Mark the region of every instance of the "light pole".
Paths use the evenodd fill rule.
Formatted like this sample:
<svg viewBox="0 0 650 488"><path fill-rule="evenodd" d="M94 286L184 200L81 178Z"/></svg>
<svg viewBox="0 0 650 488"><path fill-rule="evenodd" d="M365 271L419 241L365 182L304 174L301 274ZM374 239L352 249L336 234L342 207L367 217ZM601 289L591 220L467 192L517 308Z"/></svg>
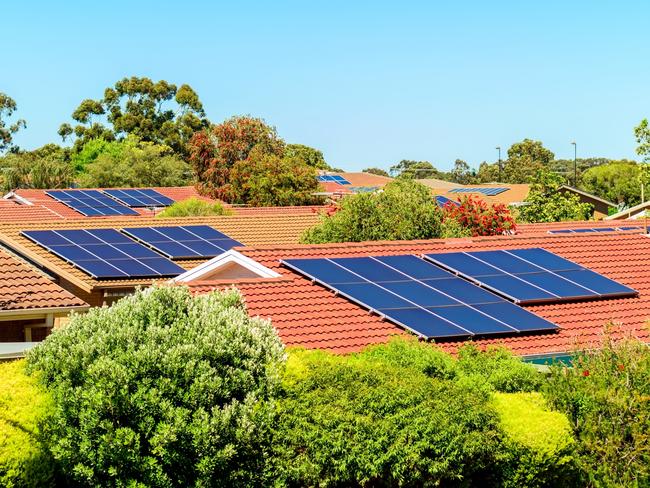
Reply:
<svg viewBox="0 0 650 488"><path fill-rule="evenodd" d="M496 148L498 152L498 158L499 178L499 182L503 181L502 180L502 172L501 153L501 148L502 147L498 146Z"/></svg>
<svg viewBox="0 0 650 488"><path fill-rule="evenodd" d="M571 142L571 143L574 147L574 187L577 188L577 146L575 141Z"/></svg>

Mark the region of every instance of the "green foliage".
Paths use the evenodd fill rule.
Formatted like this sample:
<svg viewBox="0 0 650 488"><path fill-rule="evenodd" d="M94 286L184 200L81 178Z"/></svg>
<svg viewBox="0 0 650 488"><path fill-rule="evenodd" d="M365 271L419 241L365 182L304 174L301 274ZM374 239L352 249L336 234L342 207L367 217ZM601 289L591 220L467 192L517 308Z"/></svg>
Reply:
<svg viewBox="0 0 650 488"><path fill-rule="evenodd" d="M494 393L492 404L499 416L500 426L505 435L505 443L510 459L502 463L504 474L504 487L512 487L577 486L577 471L573 454L575 443L568 418L564 414L549 410L541 394L537 392L528 393Z"/></svg>
<svg viewBox="0 0 650 488"><path fill-rule="evenodd" d="M23 361L0 363L0 486L9 488L54 486L54 473L52 460L39 441L39 423L48 421L52 406L52 402L49 396L37 383L36 379L25 374Z"/></svg>
<svg viewBox="0 0 650 488"><path fill-rule="evenodd" d="M331 168L327 164L321 151L302 144L287 144L284 153L285 157L291 160L298 160L303 164L318 169L326 170Z"/></svg>
<svg viewBox="0 0 650 488"><path fill-rule="evenodd" d="M593 215L593 206L588 203L582 203L578 195L568 192L558 191L564 183L564 177L543 169L538 173L525 201L525 205L519 208L519 219L525 222L553 222L579 220L587 220Z"/></svg>
<svg viewBox="0 0 650 488"><path fill-rule="evenodd" d="M640 166L633 162L629 161L613 162L591 168L583 173L581 183L581 188L586 191L594 194L609 201L619 203L624 203L630 206L640 203L641 184L639 180L641 175Z"/></svg>
<svg viewBox="0 0 650 488"><path fill-rule="evenodd" d="M650 126L647 119L643 119L638 126L634 128L634 133L636 141L638 145L636 149L636 153L644 157L644 162L650 162Z"/></svg>
<svg viewBox="0 0 650 488"><path fill-rule="evenodd" d="M489 397L484 391L451 381L434 379L414 369L396 366L376 352L372 358L338 356L320 351L294 351L290 355L279 408L272 469L276 486L469 486L480 483L488 484L499 442L499 435L496 416L488 405Z"/></svg>
<svg viewBox="0 0 650 488"><path fill-rule="evenodd" d="M346 197L341 201L340 210L331 216L323 215L320 224L306 231L302 237L302 241L307 243L350 242L377 240L403 240L435 238L441 235L441 212L427 187L409 179L400 179L387 184L382 192L357 194Z"/></svg>
<svg viewBox="0 0 650 488"><path fill-rule="evenodd" d="M186 144L194 132L205 127L207 122L203 108L198 96L190 86L184 84L179 87L164 80L155 82L145 77L132 77L123 79L105 90L103 98L99 100L85 99L73 113L72 117L78 124L74 127L66 123L59 128L59 134L64 140L73 134L76 136L75 147L76 153L91 139L118 140L130 135L134 136L143 141L169 146L179 156L186 156ZM112 126L108 127L101 122L104 118Z"/></svg>
<svg viewBox="0 0 650 488"><path fill-rule="evenodd" d="M323 201L313 195L319 188L316 169L297 157L280 157L274 154L265 154L256 149L251 152L248 159L237 162L233 167L230 173L230 181L232 200L237 203L244 203L254 206L285 206L319 204Z"/></svg>
<svg viewBox="0 0 650 488"><path fill-rule="evenodd" d="M528 183L535 178L539 171L547 169L554 158L554 154L549 150L543 147L542 141L534 141L527 138L522 141L514 144L508 149L508 157L503 166L503 178L504 182L513 183Z"/></svg>
<svg viewBox="0 0 650 488"><path fill-rule="evenodd" d="M173 153L169 147L148 142L141 141L134 137L130 137L121 142L99 143L89 142L91 146L86 154L84 147L79 154L89 161L95 151L99 151L92 162L82 164L81 160L77 159L77 163L86 171L78 177L81 186L106 188L115 187L183 186L189 182L190 166Z"/></svg>
<svg viewBox="0 0 650 488"><path fill-rule="evenodd" d="M568 416L578 442L576 453L585 478L585 485L609 487L650 486L650 349L647 345L635 339L614 340L608 332L601 348L593 350L576 352L572 369L560 364L551 367L550 380L544 392L550 404Z"/></svg>
<svg viewBox="0 0 650 488"><path fill-rule="evenodd" d="M450 174L450 180L456 183L466 185L474 183L475 179L475 175L474 173L466 162L460 159L456 159L454 166Z"/></svg>
<svg viewBox="0 0 650 488"><path fill-rule="evenodd" d="M388 172L380 168L372 167L364 169L363 168L363 172L380 176L390 177L389 176Z"/></svg>
<svg viewBox="0 0 650 488"><path fill-rule="evenodd" d="M19 188L36 188L40 189L53 188L65 188L70 186L74 179L74 169L69 160L69 154L67 150L54 144L48 144L34 151L10 153L0 159L0 181L3 192Z"/></svg>
<svg viewBox="0 0 650 488"><path fill-rule="evenodd" d="M436 169L429 161L421 161L403 160L390 168L390 174L403 178L422 179L432 178L445 180L449 179L449 175Z"/></svg>
<svg viewBox="0 0 650 488"><path fill-rule="evenodd" d="M279 384L284 355L283 346L269 322L248 316L239 293L233 290L193 297L186 287L154 287L124 298L109 308L95 308L86 314L74 316L68 326L55 332L30 352L28 362L32 371L38 371L42 381L52 393L55 405L43 439L71 483L87 486L247 486L259 484L265 464L273 409L272 399Z"/></svg>
<svg viewBox="0 0 650 488"><path fill-rule="evenodd" d="M485 351L481 351L474 345L470 343L459 348L457 366L459 374L470 378L479 383L483 382L491 389L501 392L529 392L538 390L542 384L542 378L533 366L524 362L507 349L502 347L494 348L489 348Z"/></svg>
<svg viewBox="0 0 650 488"><path fill-rule="evenodd" d="M13 143L13 135L21 129L26 127L25 121L21 119L16 120L11 124L8 119L12 117L17 108L16 102L10 97L4 93L0 92L0 154L6 150L14 152L18 149Z"/></svg>
<svg viewBox="0 0 650 488"><path fill-rule="evenodd" d="M120 159L122 155L124 144L117 141L109 141L100 138L87 141L79 151L71 155L71 162L77 174L85 172L88 165L94 163L100 155L107 155L116 160Z"/></svg>
<svg viewBox="0 0 650 488"><path fill-rule="evenodd" d="M194 197L181 201L177 201L155 216L159 218L176 218L181 217L204 216L227 215L233 214L230 210L225 208L220 202L210 202Z"/></svg>

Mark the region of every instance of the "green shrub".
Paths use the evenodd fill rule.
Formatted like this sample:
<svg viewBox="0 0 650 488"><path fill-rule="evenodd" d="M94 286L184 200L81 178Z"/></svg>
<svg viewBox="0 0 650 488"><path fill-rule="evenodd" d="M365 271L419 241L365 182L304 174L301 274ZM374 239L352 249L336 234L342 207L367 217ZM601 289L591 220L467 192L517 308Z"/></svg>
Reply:
<svg viewBox="0 0 650 488"><path fill-rule="evenodd" d="M272 476L277 486L467 486L488 483L494 467L494 455L498 452L499 438L496 415L489 406L489 395L487 391L450 381L431 378L413 368L391 364L392 351L382 360L382 354L376 350L369 356L336 356L326 352L297 350L290 353L275 433Z"/></svg>
<svg viewBox="0 0 650 488"><path fill-rule="evenodd" d="M191 198L181 201L176 202L168 207L156 216L160 218L173 218L195 216L229 215L233 212L227 209L219 202L209 202L192 196Z"/></svg>
<svg viewBox="0 0 650 488"><path fill-rule="evenodd" d="M0 486L9 488L16 487L41 487L54 485L54 474L52 460L42 446L38 439L39 432L38 423L47 421L53 406L49 395L40 388L35 379L25 374L23 361L0 363Z"/></svg>
<svg viewBox="0 0 650 488"><path fill-rule="evenodd" d="M346 197L341 201L339 210L331 216L324 215L320 224L306 231L301 240L306 243L353 242L379 240L403 240L435 238L441 236L441 212L432 195L429 188L412 180L402 179L388 183L381 192L356 194Z"/></svg>
<svg viewBox="0 0 650 488"><path fill-rule="evenodd" d="M503 487L514 487L575 486L577 473L573 453L575 444L568 418L562 413L549 410L540 392L522 393L496 393L493 397L492 403L499 415L500 427L505 435L508 457L506 461L502 461Z"/></svg>
<svg viewBox="0 0 650 488"><path fill-rule="evenodd" d="M495 347L489 348L485 351L481 351L474 345L470 343L459 348L457 366L459 373L465 376L472 377L475 381L487 383L494 390L502 392L526 392L539 390L543 383L543 378L532 365L526 363L519 358L513 355L511 351L503 347Z"/></svg>
<svg viewBox="0 0 650 488"><path fill-rule="evenodd" d="M578 442L577 447L578 460L585 476L585 483L594 486L618 486L623 487L650 486L650 351L649 346L635 339L624 339L617 342L607 335L603 347L597 350L577 352L571 368L558 364L551 367L551 373L545 394L551 405L568 415Z"/></svg>
<svg viewBox="0 0 650 488"><path fill-rule="evenodd" d="M269 401L279 384L284 355L283 346L269 322L248 316L239 293L235 291L219 292L193 297L186 287L149 288L122 299L109 308L96 308L84 315L76 315L66 327L55 332L29 354L28 362L52 393L55 405L49 427L44 432L44 440L70 481L84 486L232 486L257 484L263 472L270 433L273 403Z"/></svg>

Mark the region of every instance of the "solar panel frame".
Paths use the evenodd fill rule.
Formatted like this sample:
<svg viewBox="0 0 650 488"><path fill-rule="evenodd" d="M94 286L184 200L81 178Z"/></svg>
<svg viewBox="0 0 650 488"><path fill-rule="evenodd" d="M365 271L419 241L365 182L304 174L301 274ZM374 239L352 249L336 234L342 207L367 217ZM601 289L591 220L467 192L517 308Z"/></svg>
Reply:
<svg viewBox="0 0 650 488"><path fill-rule="evenodd" d="M156 250L170 259L208 259L219 255L235 247L243 245L238 241L233 239L210 226L204 225L189 225L187 226L168 226L123 228L122 232L136 241ZM180 236L189 237L183 240Z"/></svg>
<svg viewBox="0 0 650 488"><path fill-rule="evenodd" d="M448 191L451 193L481 193L487 196L494 196L504 192L510 189L509 187L479 187L473 188L462 187L458 188L453 188Z"/></svg>
<svg viewBox="0 0 650 488"><path fill-rule="evenodd" d="M531 304L535 303L573 301L589 299L637 296L637 291L554 254L542 248L527 248L510 250L455 253L425 254L424 258L480 286L490 290L518 304Z"/></svg>
<svg viewBox="0 0 650 488"><path fill-rule="evenodd" d="M477 304L509 303L493 293L479 288L415 256L402 255L398 256L374 256L358 258L332 258L290 259L281 261L285 266L393 322L421 336L429 338L444 338L516 333L521 330L477 308ZM535 315L539 327L535 330L556 330L558 326ZM445 317L465 318L475 324L473 329ZM468 290L476 293L474 299L464 301L453 293L464 293L468 296ZM421 280L411 274L423 276L435 275L433 279ZM424 270L413 274L417 260ZM436 269L436 273L427 273L427 267ZM452 284L463 285L454 291ZM521 313L535 316L526 310ZM372 281L380 277L385 281ZM372 271L372 265L380 267ZM414 317L418 317L417 323L413 323ZM398 267L405 264L405 270Z"/></svg>
<svg viewBox="0 0 650 488"><path fill-rule="evenodd" d="M101 191L120 203L133 208L165 207L174 203L174 200L150 188L146 189L133 189L105 189Z"/></svg>
<svg viewBox="0 0 650 488"><path fill-rule="evenodd" d="M119 216L140 215L136 211L116 201L108 196L97 190L82 190L73 189L69 190L49 190L44 193L54 199L81 214L88 217L105 216Z"/></svg>
<svg viewBox="0 0 650 488"><path fill-rule="evenodd" d="M447 203L451 203L455 206L460 206L460 203L456 201L443 196L437 195L435 198L437 203L440 207L444 207Z"/></svg>
<svg viewBox="0 0 650 488"><path fill-rule="evenodd" d="M119 233L116 229L71 229L69 230L21 231L21 234L35 243L96 279L107 279L160 278L177 276L186 270L164 257Z"/></svg>

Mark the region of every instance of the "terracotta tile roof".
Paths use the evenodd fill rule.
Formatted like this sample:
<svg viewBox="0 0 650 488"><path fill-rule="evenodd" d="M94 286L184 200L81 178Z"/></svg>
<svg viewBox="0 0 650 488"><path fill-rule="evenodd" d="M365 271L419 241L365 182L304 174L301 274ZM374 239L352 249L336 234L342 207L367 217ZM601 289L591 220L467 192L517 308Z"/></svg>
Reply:
<svg viewBox="0 0 650 488"><path fill-rule="evenodd" d="M288 214L218 216L212 217L189 217L172 219L123 217L119 218L83 219L16 223L0 223L0 242L18 254L24 256L58 276L62 277L88 292L98 287L105 288L120 288L151 284L152 280L133 279L129 280L95 280L80 270L49 252L20 234L24 230L107 228L190 225L204 224L212 226L246 245L272 245L295 244L306 229L318 223L320 217L317 213L301 214ZM190 269L203 261L180 261L179 265Z"/></svg>
<svg viewBox="0 0 650 488"><path fill-rule="evenodd" d="M352 187L382 187L391 182L393 178L362 172L343 172L339 173L329 173L327 174L339 175L349 181Z"/></svg>
<svg viewBox="0 0 650 488"><path fill-rule="evenodd" d="M46 207L39 205L31 205L21 204L13 200L0 199L0 222L4 223L13 221L20 222L38 220L59 219L63 219L63 217Z"/></svg>
<svg viewBox="0 0 650 488"><path fill-rule="evenodd" d="M44 276L18 260L0 250L0 312L33 309L64 308L82 308L88 305Z"/></svg>
<svg viewBox="0 0 650 488"><path fill-rule="evenodd" d="M287 214L296 215L307 215L316 214L328 208L326 205L314 205L312 206L297 206L275 207L231 207L231 209L235 215L263 215L276 214L289 215Z"/></svg>
<svg viewBox="0 0 650 488"><path fill-rule="evenodd" d="M471 195L482 199L489 203L510 205L523 202L527 196L530 188L529 184L496 184L474 185L467 185L452 187L447 186L441 187L435 187L428 183L431 180L417 180L431 188L434 194L444 196L450 199L458 201L461 196L466 195ZM492 188L495 187L503 187L509 189L496 195L489 196L479 192L459 193L451 191L455 188Z"/></svg>
<svg viewBox="0 0 650 488"><path fill-rule="evenodd" d="M405 333L402 329L369 313L364 309L280 265L279 259L408 254L542 247L636 289L641 295L637 298L611 299L525 307L531 311L559 325L561 329L558 333L530 334L474 340L479 346L504 345L520 355L550 354L570 351L578 346L587 347L600 341L605 323L615 321L615 335L630 333L650 342L650 332L645 323L650 317L650 238L636 233L607 233L584 235L527 235L503 237L397 242L353 243L313 246L293 246L266 248L242 248L240 252L283 275L283 279L265 280L237 284L245 298L251 314L270 318L285 343L340 352L356 351L370 344L387 341L391 335ZM196 292L225 287L223 283L198 282L190 285ZM451 352L455 351L460 342L440 341L440 345Z"/></svg>

